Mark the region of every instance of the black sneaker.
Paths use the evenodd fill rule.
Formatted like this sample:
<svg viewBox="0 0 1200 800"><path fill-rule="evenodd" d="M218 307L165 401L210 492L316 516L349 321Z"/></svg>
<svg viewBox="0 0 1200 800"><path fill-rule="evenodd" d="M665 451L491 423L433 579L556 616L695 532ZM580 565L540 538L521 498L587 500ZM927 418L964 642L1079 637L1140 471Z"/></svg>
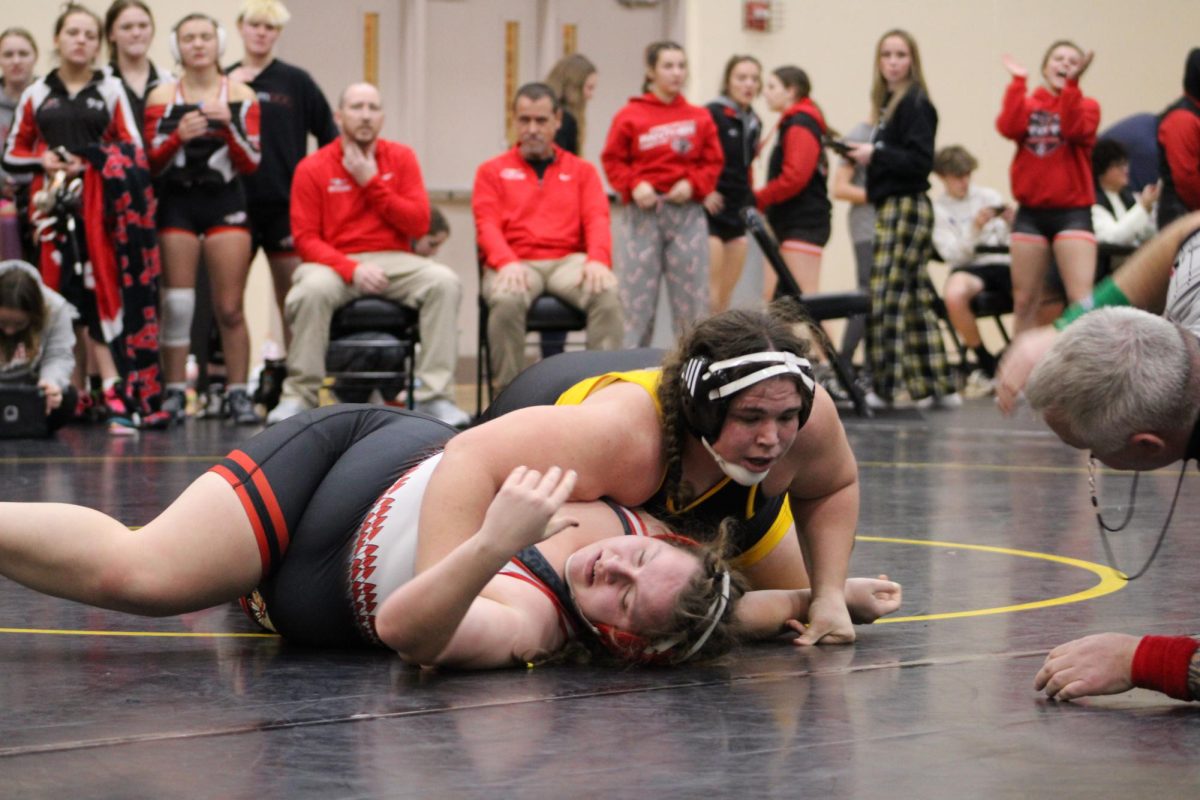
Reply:
<svg viewBox="0 0 1200 800"><path fill-rule="evenodd" d="M180 424L185 420L187 404L186 394L182 391L177 389L167 389L164 394L164 398L161 405L161 411L165 413L167 417L166 423L168 427L175 424Z"/></svg>
<svg viewBox="0 0 1200 800"><path fill-rule="evenodd" d="M257 425L262 424L262 419L258 414L251 399L245 390L237 389L228 392L225 399L224 410L225 415L237 425Z"/></svg>
<svg viewBox="0 0 1200 800"><path fill-rule="evenodd" d="M225 384L211 381L204 395L202 407L197 413L197 417L208 419L223 419L226 415Z"/></svg>

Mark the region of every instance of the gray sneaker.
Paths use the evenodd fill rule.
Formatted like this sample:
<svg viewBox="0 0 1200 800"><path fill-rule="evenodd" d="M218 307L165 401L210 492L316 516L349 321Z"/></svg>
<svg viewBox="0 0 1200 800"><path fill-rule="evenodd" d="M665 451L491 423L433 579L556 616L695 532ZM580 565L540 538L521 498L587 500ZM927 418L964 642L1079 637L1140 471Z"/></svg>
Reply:
<svg viewBox="0 0 1200 800"><path fill-rule="evenodd" d="M470 424L471 416L444 397L430 400L416 403L414 410L433 417L447 424L457 428L465 428Z"/></svg>

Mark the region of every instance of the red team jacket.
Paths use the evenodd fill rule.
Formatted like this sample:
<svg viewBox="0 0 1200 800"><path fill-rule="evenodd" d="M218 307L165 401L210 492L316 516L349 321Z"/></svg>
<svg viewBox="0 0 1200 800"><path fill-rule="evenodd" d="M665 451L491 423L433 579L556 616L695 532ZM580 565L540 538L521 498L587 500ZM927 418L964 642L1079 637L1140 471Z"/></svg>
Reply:
<svg viewBox="0 0 1200 800"><path fill-rule="evenodd" d="M1041 86L1031 96L1026 96L1026 79L1014 77L1006 90L996 126L1001 135L1017 142L1018 146L1010 171L1013 197L1023 206L1037 208L1090 207L1094 201L1091 155L1100 119L1100 108L1095 100L1085 97L1074 80L1068 80L1060 94L1056 95Z"/></svg>
<svg viewBox="0 0 1200 800"><path fill-rule="evenodd" d="M714 191L723 166L724 157L715 125L707 109L691 105L680 94L668 104L650 92L634 98L614 116L601 157L602 164L611 186L628 202L634 187L643 181L650 183L659 193L665 193L680 179L688 178L693 188L693 198L698 201Z"/></svg>
<svg viewBox="0 0 1200 800"><path fill-rule="evenodd" d="M482 164L476 172L472 203L477 232L477 241L488 268L497 269L519 260L557 259L573 253L585 252L589 260L611 266L611 238L608 202L596 170L591 164L556 146L553 161L540 179L516 147Z"/></svg>
<svg viewBox="0 0 1200 800"><path fill-rule="evenodd" d="M426 234L430 223L430 207L417 159L411 149L398 143L377 139L375 155L379 171L366 186L360 186L342 165L343 149L340 137L302 160L294 174L290 208L291 225L297 254L305 261L325 264L333 268L350 284L357 262L351 257L353 253L387 251L411 251L411 241Z"/></svg>

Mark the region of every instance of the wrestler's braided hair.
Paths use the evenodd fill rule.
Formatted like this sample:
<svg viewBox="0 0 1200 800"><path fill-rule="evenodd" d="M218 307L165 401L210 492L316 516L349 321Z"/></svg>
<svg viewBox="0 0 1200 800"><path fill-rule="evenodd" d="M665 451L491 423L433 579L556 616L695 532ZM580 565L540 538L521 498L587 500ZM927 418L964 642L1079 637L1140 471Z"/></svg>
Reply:
<svg viewBox="0 0 1200 800"><path fill-rule="evenodd" d="M683 413L682 385L680 377L684 365L692 358L703 357L715 362L755 352L775 350L789 352L804 358L809 350L808 341L799 332L799 328L812 321L801 305L790 297L782 297L771 303L765 311L734 309L714 315L696 324L680 338L677 347L664 359L658 393L663 415L664 448L666 459L665 494L673 509L684 509L694 498L696 489L682 480L683 451L689 432ZM801 412L801 419L807 418L808 408ZM808 391L802 388L801 395L808 396Z"/></svg>

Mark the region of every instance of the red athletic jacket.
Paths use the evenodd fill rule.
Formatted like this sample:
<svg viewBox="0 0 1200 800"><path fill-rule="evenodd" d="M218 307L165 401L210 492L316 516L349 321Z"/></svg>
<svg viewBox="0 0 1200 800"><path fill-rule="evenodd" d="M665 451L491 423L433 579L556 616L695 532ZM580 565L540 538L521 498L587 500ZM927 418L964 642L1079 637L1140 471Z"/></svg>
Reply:
<svg viewBox="0 0 1200 800"><path fill-rule="evenodd" d="M810 98L805 98L785 110L781 116L780 129L784 132L775 145L781 153L781 170L778 175L770 179L755 195L757 207L761 209L777 204L795 196L807 187L817 169L822 151L822 145L818 135L810 127L803 124L790 124L797 115L806 114L823 135L826 125L820 110Z"/></svg>
<svg viewBox="0 0 1200 800"><path fill-rule="evenodd" d="M350 257L353 253L386 251L411 251L411 241L426 234L430 223L430 207L417 159L411 149L399 143L377 140L375 154L379 172L364 186L360 186L342 165L343 149L340 137L302 160L294 173L290 209L291 226L297 253L305 261L325 264L333 268L350 284L357 262Z"/></svg>
<svg viewBox="0 0 1200 800"><path fill-rule="evenodd" d="M1091 155L1100 119L1100 108L1095 100L1085 97L1074 80L1068 80L1060 94L1056 95L1041 86L1030 96L1026 96L1026 79L1014 77L1006 90L996 126L1000 134L1017 142L1018 147L1009 171L1013 195L1022 206L1037 208L1061 208L1091 206L1094 201Z"/></svg>
<svg viewBox="0 0 1200 800"><path fill-rule="evenodd" d="M694 200L698 201L713 191L723 167L724 156L715 125L707 109L690 105L681 94L668 104L650 92L634 98L614 116L601 157L602 164L611 187L628 203L634 187L643 181L650 183L659 193L665 193L678 181L685 178L692 184Z"/></svg>
<svg viewBox="0 0 1200 800"><path fill-rule="evenodd" d="M515 261L560 258L572 253L586 252L589 259L611 266L611 235L608 203L597 172L591 164L556 146L553 160L540 180L516 147L482 164L476 172L472 204L477 233L477 242L488 267L497 269Z"/></svg>

